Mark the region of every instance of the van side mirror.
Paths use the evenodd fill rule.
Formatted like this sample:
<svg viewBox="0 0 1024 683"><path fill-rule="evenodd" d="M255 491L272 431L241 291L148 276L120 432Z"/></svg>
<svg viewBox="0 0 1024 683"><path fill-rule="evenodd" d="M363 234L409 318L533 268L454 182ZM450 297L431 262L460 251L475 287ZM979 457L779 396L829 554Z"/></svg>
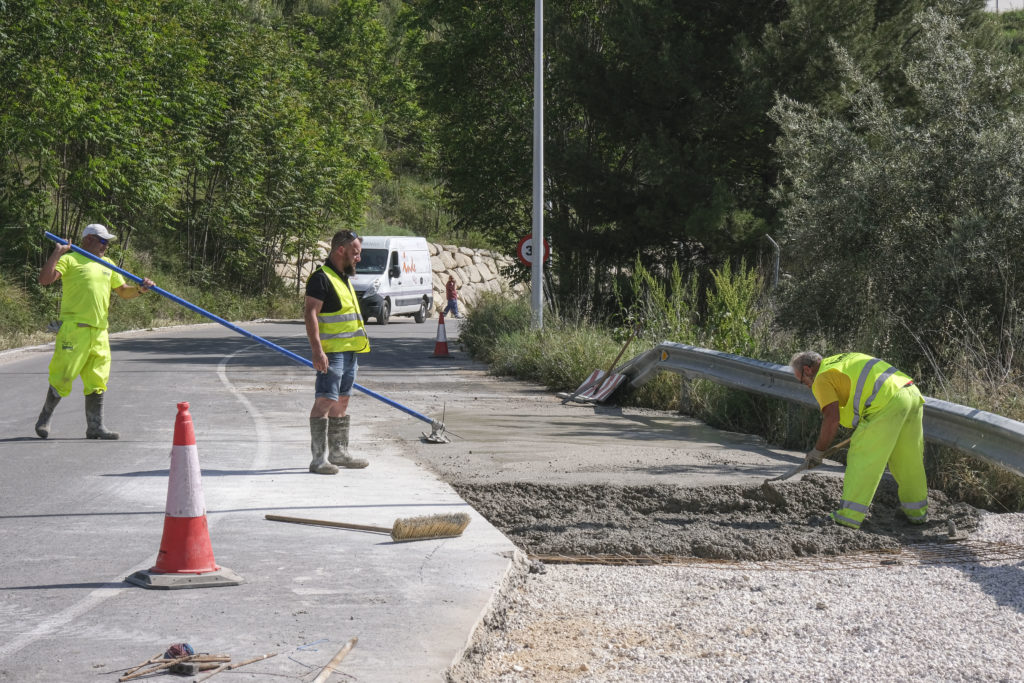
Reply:
<svg viewBox="0 0 1024 683"><path fill-rule="evenodd" d="M390 278L399 278L401 275L401 268L399 264L395 264L390 267L389 273Z"/></svg>

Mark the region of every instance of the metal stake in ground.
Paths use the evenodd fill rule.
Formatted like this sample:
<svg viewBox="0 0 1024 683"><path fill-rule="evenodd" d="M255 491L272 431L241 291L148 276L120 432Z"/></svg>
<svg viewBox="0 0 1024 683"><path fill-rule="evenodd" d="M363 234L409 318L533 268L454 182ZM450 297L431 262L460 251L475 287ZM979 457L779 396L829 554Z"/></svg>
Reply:
<svg viewBox="0 0 1024 683"><path fill-rule="evenodd" d="M314 368L311 361L219 317L157 286L152 286L151 290L201 315L286 356L308 367ZM432 428L430 443L444 443L448 441L443 436L445 429L444 424L375 392L355 383L354 388L411 416L430 424ZM100 258L72 244L70 246L73 251L88 258L136 283L142 284L143 279ZM47 238L60 244L70 244L67 241L49 232L43 232Z"/></svg>

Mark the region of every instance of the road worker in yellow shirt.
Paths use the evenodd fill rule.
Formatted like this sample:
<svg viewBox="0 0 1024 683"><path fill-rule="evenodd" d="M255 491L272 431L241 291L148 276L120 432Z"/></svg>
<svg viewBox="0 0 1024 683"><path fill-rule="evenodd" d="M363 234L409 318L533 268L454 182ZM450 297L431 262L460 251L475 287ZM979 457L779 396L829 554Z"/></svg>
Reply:
<svg viewBox="0 0 1024 683"><path fill-rule="evenodd" d="M119 433L107 430L103 422L103 400L109 378L111 358L107 328L110 292L114 291L123 299L136 298L153 286L154 282L144 277L142 285L128 285L121 275L72 250L69 242L56 246L41 270L38 281L45 286L61 280L63 287L60 318L61 324L56 340L54 353L49 366L49 385L43 407L34 429L41 439L49 436L52 413L62 397L69 395L75 378L82 377L87 425L86 437L90 439L119 439ZM90 224L83 229L81 243L82 249L111 263L105 256L109 242L116 239L103 224Z"/></svg>
<svg viewBox="0 0 1024 683"><path fill-rule="evenodd" d="M797 380L810 388L821 409L823 420L815 447L806 456L809 468L820 464L824 452L833 441L840 425L854 430L849 448L841 503L831 516L837 524L859 530L887 465L896 482L902 510L909 522L922 525L927 519L927 486L923 460L923 434L922 423L924 400L911 378L885 361L860 353L844 353L824 358L811 350L793 355L790 366Z"/></svg>

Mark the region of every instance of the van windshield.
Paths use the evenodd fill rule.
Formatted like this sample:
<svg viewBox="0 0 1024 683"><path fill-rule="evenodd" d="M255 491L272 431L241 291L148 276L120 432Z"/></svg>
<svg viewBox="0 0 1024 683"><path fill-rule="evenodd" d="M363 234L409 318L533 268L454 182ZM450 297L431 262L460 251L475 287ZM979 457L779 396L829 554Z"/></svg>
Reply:
<svg viewBox="0 0 1024 683"><path fill-rule="evenodd" d="M387 264L388 251L384 249L374 249L363 249L361 252L361 260L356 266L356 270L357 274L380 274L384 272Z"/></svg>

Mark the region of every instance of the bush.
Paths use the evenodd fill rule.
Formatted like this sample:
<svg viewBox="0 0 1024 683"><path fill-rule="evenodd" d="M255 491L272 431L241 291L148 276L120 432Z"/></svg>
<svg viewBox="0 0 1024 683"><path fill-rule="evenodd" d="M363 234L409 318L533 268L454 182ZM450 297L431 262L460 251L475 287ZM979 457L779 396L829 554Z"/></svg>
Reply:
<svg viewBox="0 0 1024 683"><path fill-rule="evenodd" d="M478 304L464 322L461 328L459 339L473 357L486 363L492 363L495 349L499 344L499 339L504 335L529 330L532 316L529 303L525 298L510 299L491 293L484 293Z"/></svg>
<svg viewBox="0 0 1024 683"><path fill-rule="evenodd" d="M37 303L34 299L40 299L40 295L33 297L31 291L18 286L9 275L0 272L0 349L14 348L30 344L41 343L49 337L45 330L49 313L52 309L52 302Z"/></svg>

